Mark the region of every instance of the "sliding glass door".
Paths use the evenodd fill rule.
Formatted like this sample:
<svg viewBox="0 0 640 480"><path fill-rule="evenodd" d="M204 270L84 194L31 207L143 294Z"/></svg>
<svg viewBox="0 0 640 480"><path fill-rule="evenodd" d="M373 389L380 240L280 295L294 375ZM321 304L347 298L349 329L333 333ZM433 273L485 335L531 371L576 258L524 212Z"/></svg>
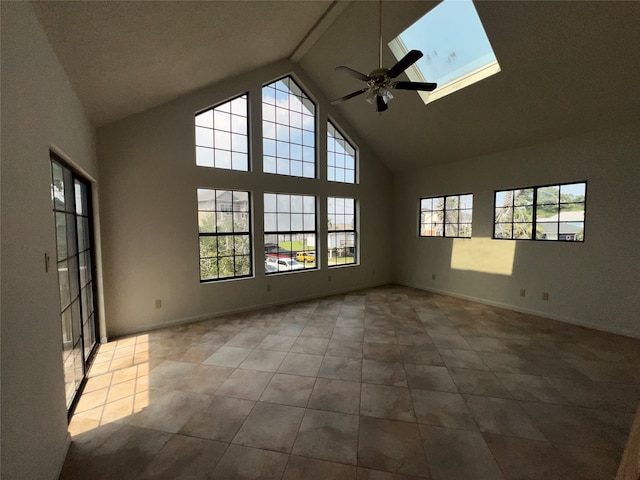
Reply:
<svg viewBox="0 0 640 480"><path fill-rule="evenodd" d="M60 317L62 328L62 347L67 408L71 412L86 378L89 361L96 345L96 314L94 306L94 272L93 263L91 201L91 184L66 165L62 160L52 153L51 157L52 177L52 198L57 240L57 267L60 295Z"/></svg>

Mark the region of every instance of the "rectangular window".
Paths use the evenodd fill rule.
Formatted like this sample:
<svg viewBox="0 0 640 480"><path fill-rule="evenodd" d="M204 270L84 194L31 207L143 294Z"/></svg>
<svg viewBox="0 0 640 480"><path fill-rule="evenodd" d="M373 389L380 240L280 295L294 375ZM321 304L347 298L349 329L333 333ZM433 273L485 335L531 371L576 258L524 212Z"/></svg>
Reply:
<svg viewBox="0 0 640 480"><path fill-rule="evenodd" d="M494 239L524 239L562 241L584 241L586 194L586 182L563 184L497 191L495 192L494 215Z"/></svg>
<svg viewBox="0 0 640 480"><path fill-rule="evenodd" d="M286 77L271 84L264 86L262 90L263 138L263 172L307 178L316 178L315 163L316 156L315 143L315 105L291 77Z"/></svg>
<svg viewBox="0 0 640 480"><path fill-rule="evenodd" d="M265 193L264 198L265 265L265 273L274 273L317 268L317 244L316 197L307 195L293 195L287 194Z"/></svg>
<svg viewBox="0 0 640 480"><path fill-rule="evenodd" d="M347 183L355 183L356 179L356 153L355 149L334 126L331 122L327 122L327 180L331 181Z"/></svg>
<svg viewBox="0 0 640 480"><path fill-rule="evenodd" d="M452 195L448 196L424 198L420 200L420 216L419 235L425 237L437 237L470 238L472 235L472 220L473 198L473 194L464 194L460 195Z"/></svg>
<svg viewBox="0 0 640 480"><path fill-rule="evenodd" d="M356 201L352 198L346 198L328 197L327 201L328 223L328 263L329 267L336 266L356 264L357 260L356 206Z"/></svg>
<svg viewBox="0 0 640 480"><path fill-rule="evenodd" d="M248 132L247 93L232 100L195 115L196 165L201 166L244 171L249 171L248 150Z"/></svg>
<svg viewBox="0 0 640 480"><path fill-rule="evenodd" d="M200 281L208 281L247 277L252 276L252 263L250 203L250 193L246 191L223 190L213 189L197 189L198 207L200 265Z"/></svg>

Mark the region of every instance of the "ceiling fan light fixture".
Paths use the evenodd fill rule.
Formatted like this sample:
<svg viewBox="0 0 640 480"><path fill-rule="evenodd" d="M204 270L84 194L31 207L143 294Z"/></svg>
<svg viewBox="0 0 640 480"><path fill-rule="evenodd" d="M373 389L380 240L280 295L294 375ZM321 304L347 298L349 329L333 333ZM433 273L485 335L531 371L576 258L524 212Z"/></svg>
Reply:
<svg viewBox="0 0 640 480"><path fill-rule="evenodd" d="M366 101L370 104L372 104L372 105L376 103L376 99L377 95L375 90L372 89L371 91L370 89L366 97Z"/></svg>
<svg viewBox="0 0 640 480"><path fill-rule="evenodd" d="M390 90L383 86L381 87L380 87L378 91L378 95L382 97L386 104L388 104L390 100L392 100L394 97L390 91Z"/></svg>
<svg viewBox="0 0 640 480"><path fill-rule="evenodd" d="M366 99L370 104L375 104L377 112L382 112L386 110L388 104L394 97L390 90L394 89L424 91L431 91L437 88L437 83L419 82L394 81L397 77L414 64L424 55L420 50L412 50L408 52L390 69L383 67L382 58L382 1L380 0L379 33L380 46L379 50L380 60L379 68L373 70L369 75L365 75L357 71L345 66L337 66L336 70L341 71L353 77L366 82L366 87L337 99L330 103L337 104L367 92Z"/></svg>

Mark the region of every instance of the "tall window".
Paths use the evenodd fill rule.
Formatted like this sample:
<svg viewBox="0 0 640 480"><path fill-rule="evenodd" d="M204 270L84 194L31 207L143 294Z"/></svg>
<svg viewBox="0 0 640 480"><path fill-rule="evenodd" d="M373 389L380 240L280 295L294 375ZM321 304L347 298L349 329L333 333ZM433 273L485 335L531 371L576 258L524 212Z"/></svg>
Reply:
<svg viewBox="0 0 640 480"><path fill-rule="evenodd" d="M198 199L199 244L200 252L200 281L206 281L245 277L252 276L250 197L249 192L243 191L208 189L197 189Z"/></svg>
<svg viewBox="0 0 640 480"><path fill-rule="evenodd" d="M472 234L472 218L473 198L473 194L463 194L438 197L423 198L420 202L420 236L429 237L447 237L470 238Z"/></svg>
<svg viewBox="0 0 640 480"><path fill-rule="evenodd" d="M291 77L286 77L273 83L263 87L262 94L263 118L263 169L265 173L270 173L309 178L315 178L315 105Z"/></svg>
<svg viewBox="0 0 640 480"><path fill-rule="evenodd" d="M265 265L265 273L273 273L306 269L317 268L316 255L317 242L316 196L264 193Z"/></svg>
<svg viewBox="0 0 640 480"><path fill-rule="evenodd" d="M66 165L51 151L51 162L52 174L51 189L56 231L57 247L57 265L60 299L60 316L62 327L62 350L67 408L71 413L80 394L96 344L97 319L94 298L94 277L92 240L91 201L91 184Z"/></svg>
<svg viewBox="0 0 640 480"><path fill-rule="evenodd" d="M331 122L327 122L327 179L331 181L347 183L355 183L356 177L356 164L355 149L334 126Z"/></svg>
<svg viewBox="0 0 640 480"><path fill-rule="evenodd" d="M328 223L328 263L330 267L333 266L355 264L357 260L356 208L356 203L354 198L348 198L328 197L327 201Z"/></svg>
<svg viewBox="0 0 640 480"><path fill-rule="evenodd" d="M196 163L199 166L245 171L249 170L248 153L248 130L247 95L245 94L230 101L195 115Z"/></svg>
<svg viewBox="0 0 640 480"><path fill-rule="evenodd" d="M533 187L519 189L496 191L494 209L494 239L526 239L560 241L584 241L586 194L586 182Z"/></svg>

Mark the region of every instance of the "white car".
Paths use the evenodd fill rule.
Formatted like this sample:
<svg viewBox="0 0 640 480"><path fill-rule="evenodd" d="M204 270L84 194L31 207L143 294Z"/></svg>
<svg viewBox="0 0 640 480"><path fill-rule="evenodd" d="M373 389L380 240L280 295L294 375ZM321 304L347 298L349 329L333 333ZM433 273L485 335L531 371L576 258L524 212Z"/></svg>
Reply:
<svg viewBox="0 0 640 480"><path fill-rule="evenodd" d="M271 257L266 260L266 263L277 266L279 272L286 271L290 271L295 270L304 269L304 265L300 264L300 263L293 259L285 258L279 258Z"/></svg>

